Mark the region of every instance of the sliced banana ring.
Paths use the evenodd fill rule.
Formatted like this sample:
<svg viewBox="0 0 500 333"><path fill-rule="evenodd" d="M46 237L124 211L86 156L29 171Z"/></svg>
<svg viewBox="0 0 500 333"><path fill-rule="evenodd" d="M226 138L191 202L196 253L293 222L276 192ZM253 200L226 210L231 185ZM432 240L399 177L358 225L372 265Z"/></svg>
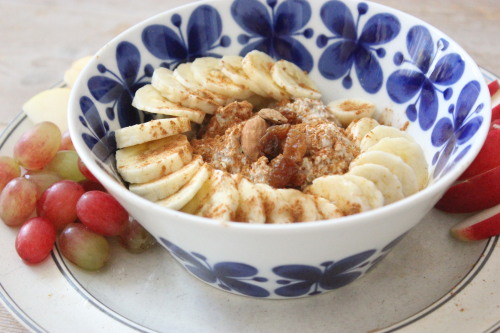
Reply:
<svg viewBox="0 0 500 333"><path fill-rule="evenodd" d="M315 179L312 184L305 189L306 193L317 195L326 199L332 202L346 215L350 215L370 210L374 203L371 198L364 189L359 186L359 182L355 181L345 175L331 175L320 177Z"/></svg>
<svg viewBox="0 0 500 333"><path fill-rule="evenodd" d="M115 136L116 144L118 149L156 140L177 134L181 134L191 130L191 124L189 119L185 117L175 117L177 118L156 119L143 123L125 127L115 130Z"/></svg>
<svg viewBox="0 0 500 333"><path fill-rule="evenodd" d="M375 119L366 117L364 118L356 119L350 123L346 129L346 133L351 140L352 140L359 146L362 140L367 133L371 130L380 125Z"/></svg>
<svg viewBox="0 0 500 333"><path fill-rule="evenodd" d="M174 76L172 70L161 67L154 71L151 82L152 86L160 92L164 97L173 102L181 105L185 107L197 109L209 114L213 114L217 109L220 106L212 100L201 96L183 86Z"/></svg>
<svg viewBox="0 0 500 333"><path fill-rule="evenodd" d="M418 183L418 188L422 189L427 185L428 177L428 169L425 157L422 148L416 143L405 138L398 137L400 138L383 138L374 145L370 147L367 151L382 151L393 154L399 157L414 170Z"/></svg>
<svg viewBox="0 0 500 333"><path fill-rule="evenodd" d="M378 125L371 130L365 134L360 143L360 150L365 151L369 148L377 143L382 139L387 137L398 138L404 138L412 142L415 142L413 138L409 134L394 127L390 126L382 125Z"/></svg>
<svg viewBox="0 0 500 333"><path fill-rule="evenodd" d="M196 156L192 161L180 169L168 175L161 177L150 182L138 184L130 184L129 189L130 191L151 201L155 201L166 198L180 190L188 181L192 179L203 163L201 156Z"/></svg>
<svg viewBox="0 0 500 333"><path fill-rule="evenodd" d="M207 164L203 164L201 168L197 172L190 180L187 184L186 184L178 191L174 194L162 200L156 201L156 203L162 206L176 210L180 210L184 206L193 198L203 185L210 175L210 169Z"/></svg>
<svg viewBox="0 0 500 333"><path fill-rule="evenodd" d="M192 160L192 149L185 135L180 134L132 146L121 149L116 152L116 158L117 168L124 180L131 183L145 183L176 171Z"/></svg>
<svg viewBox="0 0 500 333"><path fill-rule="evenodd" d="M201 58L198 58L192 63L191 68L194 78L198 81L201 86L214 93L232 98L241 100L250 97L253 93L244 85L240 85L235 83L222 72L219 59L211 57L205 57Z"/></svg>
<svg viewBox="0 0 500 333"><path fill-rule="evenodd" d="M277 85L274 81L270 73L271 68L274 64L274 60L268 55L260 51L254 50L245 55L242 61L242 67L247 76L249 77L248 86L251 90L261 95L273 98L277 100L281 100L289 97L288 93Z"/></svg>
<svg viewBox="0 0 500 333"><path fill-rule="evenodd" d="M263 202L260 196L260 194L255 185L255 184L244 178L240 176L234 176L235 182L237 183L237 187L239 195L239 200L238 207L236 215L236 220L240 222L246 222L251 223L262 224L266 222L266 217Z"/></svg>
<svg viewBox="0 0 500 333"><path fill-rule="evenodd" d="M275 83L290 95L296 97L315 99L321 99L321 94L306 72L293 63L285 60L280 60L275 62L271 69L271 76Z"/></svg>
<svg viewBox="0 0 500 333"><path fill-rule="evenodd" d="M184 107L178 104L173 103L161 95L159 91L155 89L152 85L145 85L136 91L132 104L136 108L143 111L171 116L185 117L189 118L192 122L200 124L202 123L205 117L206 113L199 110Z"/></svg>
<svg viewBox="0 0 500 333"><path fill-rule="evenodd" d="M387 168L378 164L366 163L368 164L359 165L352 168L349 172L350 174L366 178L367 179L374 183L377 188L382 194L384 198L384 205L386 205L404 198L402 185L398 178Z"/></svg>
<svg viewBox="0 0 500 333"><path fill-rule="evenodd" d="M398 156L387 152L375 150L373 151L368 151L361 154L352 161L350 165L350 170L359 165L367 164L368 163L381 165L389 169L398 179L401 182L404 196L406 197L417 192L419 187L415 171Z"/></svg>
<svg viewBox="0 0 500 333"><path fill-rule="evenodd" d="M347 127L350 123L357 119L366 118L372 117L376 110L375 104L370 102L358 99L341 99L330 102L328 105L331 111L341 123L343 127Z"/></svg>

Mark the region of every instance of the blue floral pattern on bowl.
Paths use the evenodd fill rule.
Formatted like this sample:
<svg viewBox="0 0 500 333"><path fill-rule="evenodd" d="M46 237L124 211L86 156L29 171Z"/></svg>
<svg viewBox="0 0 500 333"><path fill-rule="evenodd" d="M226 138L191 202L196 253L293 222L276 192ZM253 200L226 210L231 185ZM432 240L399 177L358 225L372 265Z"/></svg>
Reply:
<svg viewBox="0 0 500 333"><path fill-rule="evenodd" d="M442 173L446 173L447 169L459 161L469 150L471 146L467 144L466 148L462 148L475 134L483 122L483 117L478 114L484 106L482 103L478 105L474 108L480 91L480 86L478 81L471 81L463 88L458 97L456 106L452 104L449 108L450 117L444 117L439 120L433 130L431 139L434 146L441 147L434 157L432 162L435 166L434 173L435 178ZM452 155L456 155L454 159L450 164L449 161Z"/></svg>
<svg viewBox="0 0 500 333"><path fill-rule="evenodd" d="M206 257L198 253L194 252L189 253L165 239L160 237L160 240L174 256L182 262L186 269L199 278L204 281L211 284L216 284L218 287L227 291L234 291L244 295L256 297L266 297L270 295L268 290L247 281L260 282L266 282L267 278L256 276L258 272L256 268L250 265L236 262L220 262L211 266L208 262Z"/></svg>
<svg viewBox="0 0 500 333"><path fill-rule="evenodd" d="M311 17L311 6L307 1L301 0L286 0L277 5L277 0L267 0L266 5L256 0L235 0L231 7L231 13L235 21L245 30L246 34L241 34L237 37L240 44L247 45L238 53L242 56L253 50L259 50L266 53L275 58L288 60L294 63L307 72L311 71L313 64L313 59L310 53L296 37L303 36L310 39L314 33L313 29L309 28L304 29Z"/></svg>
<svg viewBox="0 0 500 333"><path fill-rule="evenodd" d="M304 264L293 264L277 266L272 269L273 276L267 277L257 275L262 275L255 266L249 264L236 262L221 262L211 265L207 257L197 252L188 252L164 238L160 237L161 242L179 261L187 270L197 277L206 282L227 291L235 292L243 295L262 298L271 296L288 297L297 297L320 294L325 291L336 289L347 285L375 267L405 235L402 235L382 248L378 253L373 249L356 254L337 261L329 261L321 263L318 267ZM262 283L271 282L275 279L275 284L281 287L266 289L266 286L259 286L254 283Z"/></svg>
<svg viewBox="0 0 500 333"><path fill-rule="evenodd" d="M165 25L156 24L147 26L142 32L142 41L149 52L156 57L164 61L161 66L168 68L175 68L178 64L192 61L198 57L207 56L221 57L213 51L219 47L226 47L230 45L231 41L227 35L222 36L222 21L219 13L214 7L207 5L201 5L192 12L187 23L187 31L186 35L183 34L182 29L183 18L178 14L172 15L170 22L174 27L173 29Z"/></svg>
<svg viewBox="0 0 500 333"><path fill-rule="evenodd" d="M321 19L324 24L334 35L330 37L323 34L317 37L317 46L321 48L327 45L330 40L337 40L327 47L320 57L318 66L321 74L326 78L332 80L342 79L343 88L350 89L353 83L351 71L354 66L360 84L367 93L377 93L383 85L383 78L384 74L377 58L383 58L386 54L385 49L379 46L387 43L396 38L400 31L400 22L394 15L386 13L377 14L369 18L358 35L359 25L362 16L367 14L369 7L367 3L362 2L357 5L358 16L356 21L348 7L342 1L328 1L322 7L320 13Z"/></svg>
<svg viewBox="0 0 500 333"><path fill-rule="evenodd" d="M436 50L434 46L434 42L428 29L422 26L414 26L409 31L406 38L407 49L410 59L406 59L401 51L394 54L394 63L398 65L409 64L408 68L399 69L390 75L387 82L387 90L390 97L396 103L405 103L417 97L415 101L407 106L406 113L409 120L414 121L418 120L420 127L425 131L430 129L435 123L438 114L439 104L438 93L442 93L445 100L449 100L453 94L452 88L440 89L453 85L462 77L465 67L465 63L458 53L441 54L448 48L449 42L442 38L436 41Z"/></svg>

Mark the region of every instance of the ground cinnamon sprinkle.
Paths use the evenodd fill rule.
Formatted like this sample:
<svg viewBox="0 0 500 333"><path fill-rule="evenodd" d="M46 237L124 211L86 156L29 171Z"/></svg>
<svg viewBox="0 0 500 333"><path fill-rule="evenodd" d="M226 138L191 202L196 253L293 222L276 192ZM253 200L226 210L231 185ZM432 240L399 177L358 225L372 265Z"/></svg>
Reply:
<svg viewBox="0 0 500 333"><path fill-rule="evenodd" d="M327 107L321 101L306 99L297 99L293 101L285 100L270 106L290 120L288 124L277 125L268 120L269 127L260 141L255 143L260 148L260 155L257 160L248 158L241 148L242 130L248 120L252 117L258 117L257 110L252 110L252 105L247 102L235 102L217 110L205 126L200 138L192 140L193 153L201 155L205 161L217 169L243 176L255 183L264 183L277 188L294 188L301 189L310 184L317 177L334 174L342 174L348 171L349 164L359 153L358 148L347 136Z"/></svg>

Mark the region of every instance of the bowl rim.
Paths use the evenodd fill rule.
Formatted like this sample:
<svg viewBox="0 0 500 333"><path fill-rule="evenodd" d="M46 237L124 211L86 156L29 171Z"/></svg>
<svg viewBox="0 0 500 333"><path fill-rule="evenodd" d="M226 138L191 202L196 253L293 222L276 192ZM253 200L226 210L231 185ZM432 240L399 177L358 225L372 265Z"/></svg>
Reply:
<svg viewBox="0 0 500 333"><path fill-rule="evenodd" d="M120 191L124 201L133 202L137 205L143 206L145 210L151 210L166 217L178 218L207 227L225 228L248 231L255 231L264 230L273 232L278 231L299 230L329 227L342 227L368 223L385 216L391 216L393 211L403 211L412 206L426 201L431 197L435 197L435 202L439 199L438 195L446 190L466 169L478 154L486 138L491 120L488 116L484 118L482 126L475 134L475 141L479 140L481 144L471 148L467 155L459 161L453 170L442 176L436 181L430 183L423 189L418 192L393 203L371 210L348 216L324 220L282 224L262 224L222 221L195 215L167 208L134 194L107 174L90 156L90 151L83 141L78 133L79 98L81 94L78 88L85 85L83 74L89 71L98 64L98 59L109 50L109 46L116 43L139 28L162 17L190 8L206 4L211 4L226 3L231 0L200 0L165 10L136 23L117 35L102 46L94 55L82 70L71 90L68 108L68 127L75 149L85 165L106 189L112 188L114 192ZM391 12L406 19L422 25L447 39L464 59L465 63L470 64L468 71L478 77L484 78L478 65L463 47L447 34L419 18L398 9L367 0L340 0L346 3L358 3L363 2L380 9ZM485 80L478 80L482 91L488 90ZM484 104L484 109L491 109L491 99L487 98ZM319 0L314 0L310 2L325 3Z"/></svg>

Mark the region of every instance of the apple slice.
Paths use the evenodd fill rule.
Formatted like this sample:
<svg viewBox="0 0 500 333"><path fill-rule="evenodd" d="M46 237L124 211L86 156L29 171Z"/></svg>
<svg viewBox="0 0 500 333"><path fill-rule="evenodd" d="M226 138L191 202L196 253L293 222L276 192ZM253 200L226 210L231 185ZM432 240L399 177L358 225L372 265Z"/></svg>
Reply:
<svg viewBox="0 0 500 333"><path fill-rule="evenodd" d="M500 166L500 120L497 120L492 123L486 139L483 146L478 154L474 160L465 171L458 179L463 180L470 178L485 172L490 169Z"/></svg>
<svg viewBox="0 0 500 333"><path fill-rule="evenodd" d="M94 56L85 56L81 58L80 58L73 62L69 68L65 71L64 76L64 82L65 82L67 86L71 88L74 84L79 75L82 70L88 63L93 57Z"/></svg>
<svg viewBox="0 0 500 333"><path fill-rule="evenodd" d="M491 121L497 120L500 119L500 104L497 104L492 110Z"/></svg>
<svg viewBox="0 0 500 333"><path fill-rule="evenodd" d="M453 213L467 213L486 209L494 206L500 204L500 164L494 168L452 186L448 190L438 202L435 207L446 212Z"/></svg>
<svg viewBox="0 0 500 333"><path fill-rule="evenodd" d="M498 205L480 212L468 218L454 226L451 230L452 235L458 239L466 241L479 240L488 238L500 234L500 203Z"/></svg>
<svg viewBox="0 0 500 333"><path fill-rule="evenodd" d="M64 87L62 88L55 88L43 91L30 98L22 107L23 110L30 120L36 123L46 121L54 122L59 128L61 132L65 132L68 128L67 121L67 109L70 92L70 88Z"/></svg>
<svg viewBox="0 0 500 333"><path fill-rule="evenodd" d="M500 89L500 85L499 80L493 80L495 81L491 81L488 85L488 87L490 94L490 96L494 96Z"/></svg>

